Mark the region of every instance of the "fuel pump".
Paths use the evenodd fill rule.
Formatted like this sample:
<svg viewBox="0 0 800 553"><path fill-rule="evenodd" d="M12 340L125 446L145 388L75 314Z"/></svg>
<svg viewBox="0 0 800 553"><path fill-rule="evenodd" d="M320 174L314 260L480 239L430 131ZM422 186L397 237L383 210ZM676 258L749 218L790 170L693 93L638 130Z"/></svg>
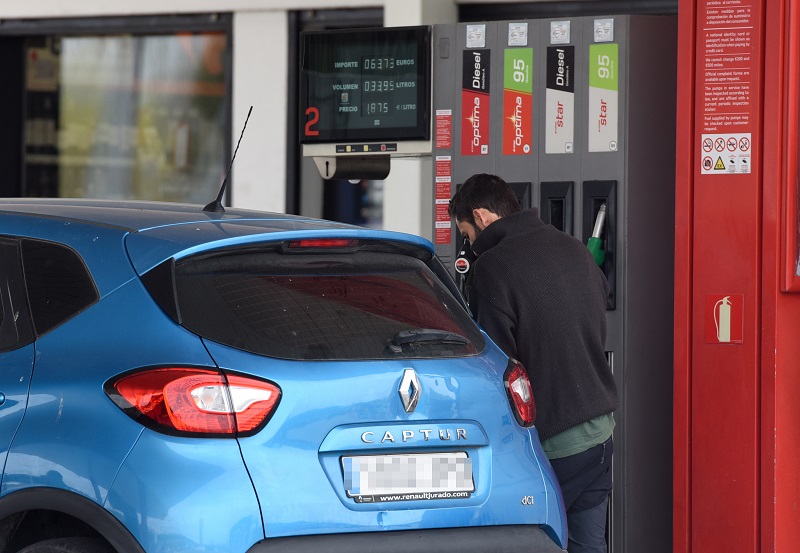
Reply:
<svg viewBox="0 0 800 553"><path fill-rule="evenodd" d="M559 17L435 25L433 53L431 194L426 209L431 213L435 253L447 265L470 308L476 310L471 252L446 207L461 183L476 173L497 174L514 189L522 209L537 208L543 221L582 242L607 280L605 355L613 372L624 408L615 413L614 491L609 506L608 553L672 553L672 507L664 498L672 495L673 353L674 210L669 199L675 191L675 110L677 18L673 16L610 15ZM717 306L721 338L725 338L727 307ZM648 489L625 484L647 473Z"/></svg>

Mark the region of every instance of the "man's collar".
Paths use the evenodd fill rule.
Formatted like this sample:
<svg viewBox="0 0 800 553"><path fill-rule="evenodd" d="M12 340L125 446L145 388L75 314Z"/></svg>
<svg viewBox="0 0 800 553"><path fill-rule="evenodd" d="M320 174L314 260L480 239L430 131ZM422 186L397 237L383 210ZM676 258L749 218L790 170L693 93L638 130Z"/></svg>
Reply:
<svg viewBox="0 0 800 553"><path fill-rule="evenodd" d="M472 246L473 253L478 256L496 245L510 234L516 234L518 231L518 225L530 226L536 226L544 224L538 215L538 209L531 208L500 218L485 228L477 237Z"/></svg>

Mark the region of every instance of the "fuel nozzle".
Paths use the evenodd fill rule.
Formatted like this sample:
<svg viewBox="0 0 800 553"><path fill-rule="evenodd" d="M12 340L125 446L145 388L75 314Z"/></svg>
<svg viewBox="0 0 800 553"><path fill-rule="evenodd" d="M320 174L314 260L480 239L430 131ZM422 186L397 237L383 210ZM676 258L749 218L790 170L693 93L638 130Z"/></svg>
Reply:
<svg viewBox="0 0 800 553"><path fill-rule="evenodd" d="M600 207L597 214L592 234L587 242L587 246L598 266L602 266L605 259L605 252L602 248L602 243L601 236L605 222L607 209L606 205L604 202Z"/></svg>
<svg viewBox="0 0 800 553"><path fill-rule="evenodd" d="M469 239L465 237L461 248L454 264L456 272L463 277L469 273L473 261L474 263L475 257L473 253L472 254L471 245Z"/></svg>
<svg viewBox="0 0 800 553"><path fill-rule="evenodd" d="M475 256L472 251L470 242L468 238L464 237L463 244L455 261L454 265L457 275L456 280L459 290L469 303L469 288L470 272L472 264L475 260Z"/></svg>

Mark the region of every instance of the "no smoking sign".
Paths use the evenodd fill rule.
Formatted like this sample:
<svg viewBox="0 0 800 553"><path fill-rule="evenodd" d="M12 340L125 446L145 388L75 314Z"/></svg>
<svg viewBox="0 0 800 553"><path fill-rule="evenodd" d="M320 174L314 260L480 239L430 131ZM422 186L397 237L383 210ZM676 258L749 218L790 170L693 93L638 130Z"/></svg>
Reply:
<svg viewBox="0 0 800 553"><path fill-rule="evenodd" d="M725 175L750 173L751 157L751 133L723 133L719 134L703 134L700 143L700 155L696 158L700 166L701 174L708 174Z"/></svg>

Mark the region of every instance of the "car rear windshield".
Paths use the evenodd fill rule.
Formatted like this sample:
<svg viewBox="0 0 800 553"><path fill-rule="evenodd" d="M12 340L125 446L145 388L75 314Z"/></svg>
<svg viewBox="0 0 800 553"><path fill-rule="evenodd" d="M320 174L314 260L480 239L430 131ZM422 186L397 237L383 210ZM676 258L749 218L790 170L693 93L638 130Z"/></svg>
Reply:
<svg viewBox="0 0 800 553"><path fill-rule="evenodd" d="M175 278L178 309L183 326L201 336L237 348L272 357L301 360L339 360L459 357L478 354L485 347L482 335L466 311L423 261L414 257L383 252L358 251L344 254L285 254L277 252L243 253L188 258L175 264Z"/></svg>

